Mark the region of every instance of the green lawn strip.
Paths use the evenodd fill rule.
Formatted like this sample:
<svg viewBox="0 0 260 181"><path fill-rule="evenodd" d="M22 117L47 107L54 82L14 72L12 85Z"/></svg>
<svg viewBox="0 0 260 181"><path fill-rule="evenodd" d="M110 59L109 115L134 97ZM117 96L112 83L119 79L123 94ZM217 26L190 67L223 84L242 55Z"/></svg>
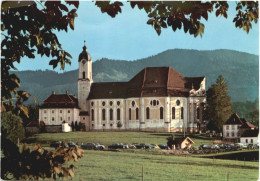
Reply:
<svg viewBox="0 0 260 181"><path fill-rule="evenodd" d="M201 158L167 155L156 155L135 153L100 151L85 151L85 156L78 162L76 164L77 169L75 170L76 176L76 180L142 180L142 167L144 167L144 176L145 180L226 180L228 173L229 175L229 180L257 180L258 176L258 163L252 162L246 162L245 166L243 161L217 160Z"/></svg>

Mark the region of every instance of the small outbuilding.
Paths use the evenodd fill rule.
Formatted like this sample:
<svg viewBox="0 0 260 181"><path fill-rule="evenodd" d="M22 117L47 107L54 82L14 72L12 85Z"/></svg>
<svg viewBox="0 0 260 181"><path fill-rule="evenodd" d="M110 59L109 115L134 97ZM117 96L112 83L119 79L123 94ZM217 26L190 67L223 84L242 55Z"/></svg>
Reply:
<svg viewBox="0 0 260 181"><path fill-rule="evenodd" d="M72 131L71 127L68 123L67 121L63 121L62 124L62 132L71 132Z"/></svg>
<svg viewBox="0 0 260 181"><path fill-rule="evenodd" d="M186 137L181 137L179 138L175 138L173 142L173 149L189 149L194 142L188 137L184 138Z"/></svg>
<svg viewBox="0 0 260 181"><path fill-rule="evenodd" d="M257 144L258 142L259 129L252 129L244 131L242 135L241 134L240 142L246 145L251 144Z"/></svg>

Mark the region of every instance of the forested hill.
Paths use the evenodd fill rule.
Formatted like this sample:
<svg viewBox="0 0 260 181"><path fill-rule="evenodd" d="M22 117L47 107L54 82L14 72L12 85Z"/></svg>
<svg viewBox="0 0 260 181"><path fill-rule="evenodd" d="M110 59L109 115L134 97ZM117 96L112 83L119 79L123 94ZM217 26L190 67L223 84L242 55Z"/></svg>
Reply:
<svg viewBox="0 0 260 181"><path fill-rule="evenodd" d="M185 76L203 76L205 73L207 88L214 83L218 75L222 74L228 83L229 89L229 94L231 97L233 102L238 101L255 100L258 96L258 85L259 79L258 75L259 69L258 56L246 53L230 50L223 50L201 51L195 50L175 49L173 50L168 50L153 56L146 58L133 61L116 60L112 60L104 58L93 63L93 78L95 82L114 81L127 81L140 71L145 67L170 66ZM59 74L53 71L26 71L16 72L20 78L22 86L21 88L26 90L37 97L40 103L50 95L52 90L54 90L58 93L63 93L67 90L71 93L77 95L77 82L78 72L76 70Z"/></svg>

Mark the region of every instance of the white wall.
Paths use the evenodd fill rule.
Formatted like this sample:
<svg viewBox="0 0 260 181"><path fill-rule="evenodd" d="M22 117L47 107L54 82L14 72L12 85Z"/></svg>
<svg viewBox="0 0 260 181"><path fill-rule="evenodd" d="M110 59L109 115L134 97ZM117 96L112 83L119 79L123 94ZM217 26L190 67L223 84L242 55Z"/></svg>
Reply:
<svg viewBox="0 0 260 181"><path fill-rule="evenodd" d="M258 137L241 137L240 140L240 142L246 145L251 144L255 144L259 143Z"/></svg>
<svg viewBox="0 0 260 181"><path fill-rule="evenodd" d="M237 134L239 133L239 129L241 126L241 124L238 124L234 125L223 125L223 137L227 139L235 139L240 137L242 135ZM234 136L231 135L234 134Z"/></svg>
<svg viewBox="0 0 260 181"><path fill-rule="evenodd" d="M72 121L75 121L79 119L79 109L75 108L41 108L43 109L39 109L39 121L44 121L46 125L61 125L64 120L71 124Z"/></svg>

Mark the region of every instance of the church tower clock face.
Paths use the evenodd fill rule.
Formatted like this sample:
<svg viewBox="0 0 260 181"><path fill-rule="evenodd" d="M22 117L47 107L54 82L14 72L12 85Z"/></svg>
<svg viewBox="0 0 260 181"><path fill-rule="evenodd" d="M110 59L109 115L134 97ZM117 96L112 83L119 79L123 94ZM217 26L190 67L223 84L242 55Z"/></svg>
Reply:
<svg viewBox="0 0 260 181"><path fill-rule="evenodd" d="M86 59L83 59L82 62L84 65L86 63Z"/></svg>

